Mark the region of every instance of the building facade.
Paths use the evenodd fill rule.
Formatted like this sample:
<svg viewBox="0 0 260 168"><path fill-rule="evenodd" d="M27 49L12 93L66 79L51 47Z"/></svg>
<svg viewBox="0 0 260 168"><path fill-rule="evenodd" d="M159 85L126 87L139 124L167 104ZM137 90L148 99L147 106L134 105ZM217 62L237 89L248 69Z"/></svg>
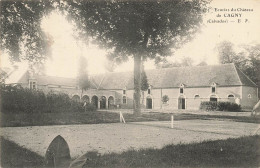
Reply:
<svg viewBox="0 0 260 168"><path fill-rule="evenodd" d="M202 101L224 101L233 102L241 105L242 109L246 109L251 110L258 100L258 92L257 85L253 82L233 64L226 64L222 65L201 66L189 67L185 67L158 69L146 71L149 85L149 89L141 93L141 102L143 108L152 109L181 109L198 110ZM54 92L61 92L69 94L75 101L79 101L93 103L96 107L101 109L114 108L133 108L134 99L133 101L134 87L133 72L115 72L92 76L90 79L91 83L91 88L83 92L78 87L75 79L47 76L34 75L27 71L20 76L16 82L7 81L7 84L18 84L24 87L28 87L32 89L39 89L45 92L53 91Z"/></svg>

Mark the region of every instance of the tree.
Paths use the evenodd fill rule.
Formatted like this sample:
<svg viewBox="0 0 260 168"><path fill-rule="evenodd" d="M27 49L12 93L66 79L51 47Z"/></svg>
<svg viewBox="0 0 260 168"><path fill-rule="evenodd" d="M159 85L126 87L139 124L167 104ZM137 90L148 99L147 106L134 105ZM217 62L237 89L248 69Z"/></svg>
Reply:
<svg viewBox="0 0 260 168"><path fill-rule="evenodd" d="M144 103L144 91L148 90L149 86L149 85L146 73L144 69L144 65L142 61L141 74L141 84L142 98L143 96L142 101L142 106Z"/></svg>
<svg viewBox="0 0 260 168"><path fill-rule="evenodd" d="M222 42L217 45L219 59L220 63L224 64L229 63L233 63L245 74L255 83L257 84L259 89L260 89L260 44L241 45L240 48L241 52L235 52L234 45L233 43L226 41ZM260 92L259 95L257 96L260 96Z"/></svg>
<svg viewBox="0 0 260 168"><path fill-rule="evenodd" d="M179 67L192 66L194 61L193 60L192 58L188 57L183 57L181 61L182 62L174 61L176 62L171 61L168 61L168 60L164 58L162 60L158 60L154 63L156 63L156 67L157 69L166 68Z"/></svg>
<svg viewBox="0 0 260 168"><path fill-rule="evenodd" d="M206 10L208 1L204 0L187 0L157 1L153 0L149 1L101 1L85 1L81 0L67 1L51 1L47 3L43 1L34 1L41 4L36 7L29 5L29 16L34 19L28 21L25 15L18 15L24 23L39 23L39 17L48 12L51 7L55 7L65 11L64 14L68 14L68 18L77 28L76 34L81 37L91 36L94 41L101 47L109 48L113 54L121 57L121 60L127 60L129 56L134 58L134 90L135 108L134 113L140 115L140 110L141 66L141 57L148 58L164 57L171 55L172 48L178 48L184 43L190 40L199 29L202 22L202 18ZM7 6L4 1L5 8L1 7L4 20L1 24L7 22L7 25L12 25L12 20L6 18L10 9L17 8L17 4L12 1L13 4ZM2 46L6 47L11 51L16 51L5 42L5 38L10 42L11 32L1 40ZM32 26L28 26L26 30L22 29L17 37L13 37L17 43L22 40L24 31L29 31ZM45 38L36 34L25 33L31 35L29 39L40 41L35 37L40 37L41 40ZM27 12L27 7L32 1L19 3L22 8ZM14 20L18 27L22 27L19 20ZM39 33L39 29L32 29L33 33ZM17 10L13 10L16 12L11 14L12 17L17 15ZM32 17L34 12L36 13L36 17ZM5 28L4 33L9 32ZM15 47L19 49L19 44ZM40 44L45 46L45 43ZM34 49L31 46L29 48Z"/></svg>
<svg viewBox="0 0 260 168"><path fill-rule="evenodd" d="M90 83L88 75L87 66L87 61L85 57L81 56L79 60L79 64L78 77L78 84L82 92L81 93L81 97L82 99L83 91L84 91L90 88Z"/></svg>
<svg viewBox="0 0 260 168"><path fill-rule="evenodd" d="M46 55L48 55L50 47L49 46L51 42L47 35L42 31L41 27L41 20L43 16L48 15L51 11L55 9L53 1L37 0L39 1L19 1L11 0L9 1L5 0L0 2L0 27L1 31L0 36L0 47L6 51L9 55L11 61L21 61L22 59L27 60L31 62L35 62L40 63L46 59Z"/></svg>
<svg viewBox="0 0 260 168"><path fill-rule="evenodd" d="M238 57L238 56L234 50L234 44L228 41L224 41L220 43L216 46L218 52L219 60L221 64L232 63L236 63L233 61L240 62L240 57Z"/></svg>

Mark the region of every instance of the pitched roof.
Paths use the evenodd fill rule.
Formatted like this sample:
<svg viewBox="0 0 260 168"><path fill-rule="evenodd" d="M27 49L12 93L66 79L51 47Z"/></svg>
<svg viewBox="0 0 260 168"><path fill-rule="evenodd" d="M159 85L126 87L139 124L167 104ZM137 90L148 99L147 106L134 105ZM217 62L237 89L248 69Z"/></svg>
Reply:
<svg viewBox="0 0 260 168"><path fill-rule="evenodd" d="M43 76L38 75L40 76L36 76L37 82L40 85L53 85L68 86L76 86L76 80L72 78L59 77L53 76L47 76L41 75Z"/></svg>
<svg viewBox="0 0 260 168"><path fill-rule="evenodd" d="M211 86L214 82L219 86L239 86L243 85L256 87L257 85L253 82L242 72L233 64L225 64L223 65L197 66L191 67L186 67L166 68L160 69L146 70L148 82L154 88L169 88L180 87L181 84L183 84L187 87L206 87ZM99 89L114 90L127 88L128 89L134 89L134 76L133 72L113 72L111 73L101 74L92 76L91 79L92 84L91 88L95 89ZM50 85L73 86L77 86L77 79L52 76L42 76L38 75L34 77L36 78L39 85ZM6 84L17 83L27 83L29 75L27 71L18 71L17 73L11 74L7 80Z"/></svg>
<svg viewBox="0 0 260 168"><path fill-rule="evenodd" d="M243 85L248 86L252 86L256 87L256 84L255 84L233 64L225 64L223 65L197 66L191 67L183 67L169 68L149 70L146 71L147 76L149 84L153 86L153 88L163 88L180 87L181 84L183 84L187 87L207 87L212 85L212 83L216 83L219 86L239 86ZM99 84L99 89L122 89L126 87L128 89L133 89L134 87L133 72L121 72L117 73L110 73L99 75L93 76L94 81Z"/></svg>

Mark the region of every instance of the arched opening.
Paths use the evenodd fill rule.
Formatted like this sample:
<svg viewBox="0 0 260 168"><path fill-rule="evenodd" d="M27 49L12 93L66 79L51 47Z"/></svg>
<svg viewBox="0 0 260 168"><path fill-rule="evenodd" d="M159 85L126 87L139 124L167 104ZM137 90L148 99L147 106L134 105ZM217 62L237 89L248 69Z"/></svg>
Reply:
<svg viewBox="0 0 260 168"><path fill-rule="evenodd" d="M91 102L97 109L98 107L98 97L97 96L93 96L91 100Z"/></svg>
<svg viewBox="0 0 260 168"><path fill-rule="evenodd" d="M89 101L89 96L85 95L82 97L82 102L86 103L84 102L89 103L90 99Z"/></svg>
<svg viewBox="0 0 260 168"><path fill-rule="evenodd" d="M234 98L234 95L228 95L228 98Z"/></svg>
<svg viewBox="0 0 260 168"><path fill-rule="evenodd" d="M210 97L210 101L213 102L217 102L217 96L215 95L211 95Z"/></svg>
<svg viewBox="0 0 260 168"><path fill-rule="evenodd" d="M229 97L228 98L229 102L235 103L235 96L231 94L227 96Z"/></svg>
<svg viewBox="0 0 260 168"><path fill-rule="evenodd" d="M78 95L74 95L72 98L72 100L76 102L80 102L80 97Z"/></svg>
<svg viewBox="0 0 260 168"><path fill-rule="evenodd" d="M152 109L152 98L151 97L147 97L146 100L146 108L148 109Z"/></svg>
<svg viewBox="0 0 260 168"><path fill-rule="evenodd" d="M104 96L102 96L100 100L100 109L105 109L106 107L106 97Z"/></svg>
<svg viewBox="0 0 260 168"><path fill-rule="evenodd" d="M186 101L184 96L180 96L178 99L178 109L185 109L186 105Z"/></svg>
<svg viewBox="0 0 260 168"><path fill-rule="evenodd" d="M200 97L198 94L194 96L194 99L199 99Z"/></svg>
<svg viewBox="0 0 260 168"><path fill-rule="evenodd" d="M123 104L126 104L127 102L127 97L125 96L123 96Z"/></svg>
<svg viewBox="0 0 260 168"><path fill-rule="evenodd" d="M113 108L114 103L114 99L111 95L108 99L108 108L110 108L108 109Z"/></svg>

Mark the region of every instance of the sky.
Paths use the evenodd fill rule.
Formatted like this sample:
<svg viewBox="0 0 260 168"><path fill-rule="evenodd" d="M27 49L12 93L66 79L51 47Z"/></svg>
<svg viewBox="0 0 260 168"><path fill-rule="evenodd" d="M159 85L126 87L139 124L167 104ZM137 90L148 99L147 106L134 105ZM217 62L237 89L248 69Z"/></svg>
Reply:
<svg viewBox="0 0 260 168"><path fill-rule="evenodd" d="M191 57L193 60L195 65L203 61L207 62L210 65L219 64L217 53L215 48L218 43L226 40L235 44L238 49L240 44L260 43L260 0L213 0L210 6L212 7L204 18L204 24L194 39L175 52L168 60L173 61L179 61L184 57ZM53 39L52 52L52 56L46 61L46 74L51 76L72 77L76 77L78 69L78 60L81 55L85 57L88 61L88 70L89 74L107 73L106 69L104 68L104 64L106 61L106 50L99 49L98 46L91 44L85 45L81 42L76 41L73 37L73 29L63 16L53 12L52 14L44 18L41 25L44 31L50 35ZM133 70L133 61L131 58L129 61L118 66L115 70L116 72L123 71L129 71ZM10 66L7 54L2 54L1 62L3 67ZM145 64L145 69L153 69L155 68L153 60L148 60ZM212 23L217 20L222 20L226 23ZM26 63L22 62L18 66L25 66Z"/></svg>

